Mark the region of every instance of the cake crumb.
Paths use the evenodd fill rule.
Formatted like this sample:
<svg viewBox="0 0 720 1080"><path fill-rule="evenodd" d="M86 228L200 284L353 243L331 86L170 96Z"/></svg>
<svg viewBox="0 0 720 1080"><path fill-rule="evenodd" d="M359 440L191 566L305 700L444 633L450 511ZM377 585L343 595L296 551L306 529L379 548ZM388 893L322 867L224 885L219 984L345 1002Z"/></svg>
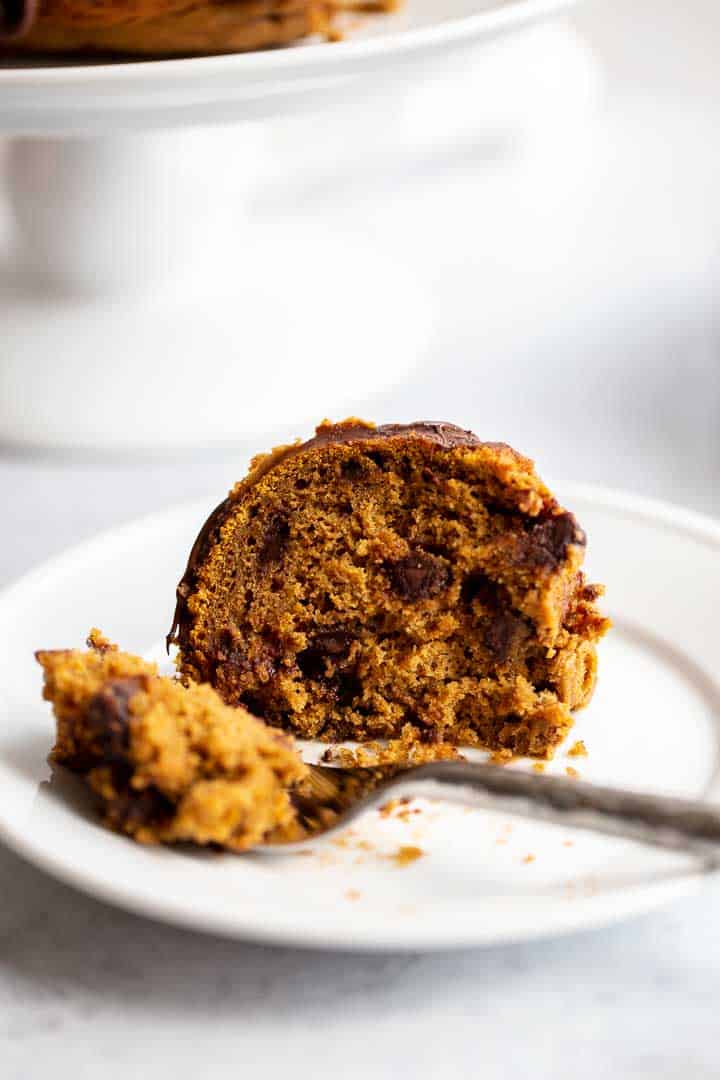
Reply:
<svg viewBox="0 0 720 1080"><path fill-rule="evenodd" d="M507 824L503 826L500 834L497 838L496 843L499 845L505 845L508 841L513 828L513 824Z"/></svg>
<svg viewBox="0 0 720 1080"><path fill-rule="evenodd" d="M572 779L577 779L580 775L577 769L573 768L572 766L568 766L565 771L568 777Z"/></svg>
<svg viewBox="0 0 720 1080"><path fill-rule="evenodd" d="M502 748L492 752L489 757L488 761L492 764L503 766L510 764L515 759L512 751L506 748Z"/></svg>
<svg viewBox="0 0 720 1080"><path fill-rule="evenodd" d="M414 807L410 806L411 798L406 796L400 798L392 799L379 808L379 812L382 817L391 817L395 820L406 822L412 817L421 813L420 807Z"/></svg>
<svg viewBox="0 0 720 1080"><path fill-rule="evenodd" d="M358 838L355 834L345 832L338 836L332 839L331 843L336 847L354 852L368 852L374 850L372 844L367 840Z"/></svg>
<svg viewBox="0 0 720 1080"><path fill-rule="evenodd" d="M388 857L394 861L398 867L403 867L409 865L427 854L421 848L413 845L404 845L399 847L397 851Z"/></svg>
<svg viewBox="0 0 720 1080"><path fill-rule="evenodd" d="M118 646L110 641L97 627L92 627L86 640L86 644L89 649L93 649L100 653L111 652L119 652Z"/></svg>
<svg viewBox="0 0 720 1080"><path fill-rule="evenodd" d="M44 672L43 698L52 703L56 724L56 739L50 761L78 773L95 796L105 825L144 844L190 843L241 852L263 843L298 839L299 819L289 791L307 780L308 772L288 737L270 728L242 708L229 707L209 685L187 684L159 675L156 664L120 650L95 627L88 636L89 651L70 649L39 650L35 655Z"/></svg>
<svg viewBox="0 0 720 1080"><path fill-rule="evenodd" d="M588 757L588 751L586 745L583 740L577 740L570 748L567 755L569 757Z"/></svg>
<svg viewBox="0 0 720 1080"><path fill-rule="evenodd" d="M345 896L347 900L352 901L356 901L360 899L362 894L359 890L350 888L346 891Z"/></svg>
<svg viewBox="0 0 720 1080"><path fill-rule="evenodd" d="M397 767L405 768L444 760L461 761L467 760L456 746L441 742L425 743L420 739L418 732L411 724L405 724L399 737L386 740L372 740L352 749L341 745L331 745L323 753L321 759L326 764L338 766L344 769L358 769Z"/></svg>
<svg viewBox="0 0 720 1080"><path fill-rule="evenodd" d="M574 841L572 840L566 840L563 842L563 846L569 848L574 846Z"/></svg>
<svg viewBox="0 0 720 1080"><path fill-rule="evenodd" d="M544 762L535 762L532 766L533 772L540 774L544 773L546 766Z"/></svg>
<svg viewBox="0 0 720 1080"><path fill-rule="evenodd" d="M528 864L535 862L536 857L534 854L530 853L523 858L523 863Z"/></svg>

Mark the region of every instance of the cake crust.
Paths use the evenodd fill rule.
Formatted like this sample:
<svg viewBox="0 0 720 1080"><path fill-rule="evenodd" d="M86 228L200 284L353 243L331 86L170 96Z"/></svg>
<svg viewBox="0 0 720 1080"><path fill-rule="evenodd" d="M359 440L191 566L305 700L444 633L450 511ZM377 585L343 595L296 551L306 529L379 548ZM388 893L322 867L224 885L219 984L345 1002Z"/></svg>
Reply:
<svg viewBox="0 0 720 1080"><path fill-rule="evenodd" d="M286 45L314 33L329 34L331 14L323 3L295 0L291 3L257 3L251 0L222 4L197 3L177 6L172 0L138 13L121 3L91 8L87 14L83 4L77 12L73 6L46 1L33 20L24 16L22 27L0 36L0 51L15 54L35 53L44 54L179 56L242 52Z"/></svg>
<svg viewBox="0 0 720 1080"><path fill-rule="evenodd" d="M271 0L84 0L0 0L0 54L134 55L168 57L242 52L286 45L313 34L332 40L340 37L336 17L346 10L388 12L395 6L395 0Z"/></svg>
<svg viewBox="0 0 720 1080"><path fill-rule="evenodd" d="M532 462L505 444L484 441L452 424L424 422L378 427L352 417L339 424L322 423L312 439L262 455L209 518L195 542L178 589L175 617L168 641L178 643L180 671L187 680L212 682L226 702L245 703L271 723L311 738L397 738L410 729L424 743L478 745L547 758L572 724L571 711L589 701L597 673L595 644L609 625L595 605L602 588L587 585L580 569L587 540L572 514L562 508L536 474Z"/></svg>

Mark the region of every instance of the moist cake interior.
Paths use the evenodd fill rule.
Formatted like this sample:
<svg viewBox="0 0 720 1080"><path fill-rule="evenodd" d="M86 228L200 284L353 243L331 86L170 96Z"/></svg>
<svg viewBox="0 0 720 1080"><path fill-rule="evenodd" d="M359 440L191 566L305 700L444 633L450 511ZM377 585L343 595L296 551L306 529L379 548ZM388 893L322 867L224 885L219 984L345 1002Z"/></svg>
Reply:
<svg viewBox="0 0 720 1080"><path fill-rule="evenodd" d="M202 531L181 586L174 637L180 645L180 668L186 679L211 683L227 703L242 704L269 722L304 736L331 740L394 737L412 732L420 741L484 746L546 758L572 724L571 711L587 703L596 680L596 642L608 625L594 603L602 590L586 583L580 570L586 538L571 514L561 508L533 471L532 462L502 444L484 443L450 425L417 425L377 429L358 421L321 426L314 441L258 460L248 480L240 483Z"/></svg>

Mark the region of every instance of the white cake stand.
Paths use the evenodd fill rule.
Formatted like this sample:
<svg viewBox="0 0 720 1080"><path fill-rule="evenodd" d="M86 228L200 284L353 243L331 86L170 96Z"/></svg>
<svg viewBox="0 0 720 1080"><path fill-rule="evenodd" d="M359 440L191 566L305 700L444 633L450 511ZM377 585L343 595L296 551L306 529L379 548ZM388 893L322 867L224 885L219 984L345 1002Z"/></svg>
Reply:
<svg viewBox="0 0 720 1080"><path fill-rule="evenodd" d="M316 227L257 227L243 217L244 196L263 148L263 130L243 122L378 94L388 101L412 80L421 80L469 46L488 45L514 28L564 7L572 0L408 0L404 14L372 19L340 45L312 44L274 51L212 58L73 66L0 67L0 133L8 135L2 160L9 208L4 258L0 263L0 441L26 446L167 449L230 445L274 428L341 411L401 378L414 365L426 336L428 303L405 267L394 265L362 237Z"/></svg>

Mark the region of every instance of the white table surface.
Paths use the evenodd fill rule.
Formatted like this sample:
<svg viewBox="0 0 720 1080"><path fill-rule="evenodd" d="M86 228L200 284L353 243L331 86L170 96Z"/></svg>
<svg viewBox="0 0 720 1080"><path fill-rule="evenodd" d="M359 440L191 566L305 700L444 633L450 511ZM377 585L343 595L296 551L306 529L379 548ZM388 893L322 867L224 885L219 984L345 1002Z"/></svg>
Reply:
<svg viewBox="0 0 720 1080"><path fill-rule="evenodd" d="M488 168L497 147L466 139L461 153L389 161L382 180L354 168L300 194L307 216L322 209L325 220L356 220L423 263L438 312L435 333L413 383L373 401L359 392L357 412L380 419L449 418L535 454L552 484L576 478L631 488L720 513L720 326L717 315L720 220L720 76L717 72L720 17L713 0L678 5L670 0L597 0L574 18L602 57L607 91L587 112L569 110L566 126ZM111 909L61 886L0 848L0 1077L5 1080L92 1078L301 1077L513 1078L606 1077L694 1080L720 1075L717 1016L720 993L720 881L709 882L701 895L623 926L554 942L432 956L348 956L233 944L167 928ZM237 476L243 454L154 462L24 459L7 450L0 458L0 500L3 507L0 584L93 532L175 500L223 492ZM257 218L283 216L284 192L269 184L256 206ZM494 208L468 221L461 211L480 188ZM414 224L422 211L422 240Z"/></svg>

